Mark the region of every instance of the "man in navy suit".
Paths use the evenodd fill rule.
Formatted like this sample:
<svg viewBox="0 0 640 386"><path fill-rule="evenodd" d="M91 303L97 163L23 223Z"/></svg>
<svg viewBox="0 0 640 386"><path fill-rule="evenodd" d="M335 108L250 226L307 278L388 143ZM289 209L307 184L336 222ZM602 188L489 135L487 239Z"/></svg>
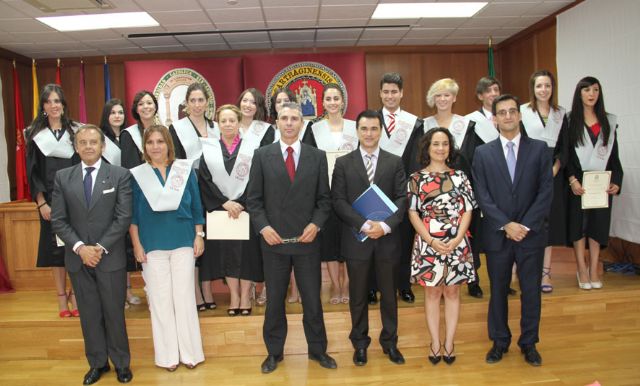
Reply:
<svg viewBox="0 0 640 386"><path fill-rule="evenodd" d="M540 285L544 250L547 238L547 218L550 208L553 186L552 161L543 142L521 135L519 103L516 97L505 93L495 99L492 106L493 118L500 132L499 138L477 148L474 155L473 170L476 196L482 212L482 240L487 256L487 268L490 280L491 298L489 303L488 322L489 337L494 343L486 358L487 363L497 363L508 350L511 340L511 334L508 324L508 294L512 268L515 261L521 290L521 333L518 343L526 362L534 366L541 366L542 360L535 346L539 339L539 328L541 305Z"/></svg>

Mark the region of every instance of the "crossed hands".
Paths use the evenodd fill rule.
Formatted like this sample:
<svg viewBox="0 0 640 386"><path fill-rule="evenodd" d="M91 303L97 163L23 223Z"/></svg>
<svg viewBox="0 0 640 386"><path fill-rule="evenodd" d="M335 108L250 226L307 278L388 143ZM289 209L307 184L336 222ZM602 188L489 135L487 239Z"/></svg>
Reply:
<svg viewBox="0 0 640 386"><path fill-rule="evenodd" d="M102 255L104 251L100 246L94 245L87 245L85 244L78 247L78 253L82 260L83 264L84 264L90 267L95 268L102 258Z"/></svg>
<svg viewBox="0 0 640 386"><path fill-rule="evenodd" d="M516 222L510 222L504 226L504 230L507 238L518 242L522 241L527 235L528 231L526 227Z"/></svg>
<svg viewBox="0 0 640 386"><path fill-rule="evenodd" d="M261 233L267 244L271 246L281 244L283 243L282 239L275 229L270 226L266 226L261 232ZM305 243L310 243L314 241L317 236L319 229L315 224L309 223L304 229L302 234L297 238L298 242Z"/></svg>

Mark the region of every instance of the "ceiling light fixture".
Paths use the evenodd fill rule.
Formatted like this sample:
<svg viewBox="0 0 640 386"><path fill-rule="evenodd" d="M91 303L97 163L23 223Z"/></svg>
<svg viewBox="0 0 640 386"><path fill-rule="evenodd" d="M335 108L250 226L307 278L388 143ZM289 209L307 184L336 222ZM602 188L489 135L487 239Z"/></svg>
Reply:
<svg viewBox="0 0 640 386"><path fill-rule="evenodd" d="M37 20L59 31L74 31L95 30L117 28L129 28L158 26L160 24L146 12L125 12L123 13L109 13L82 15L61 16L49 17L38 17Z"/></svg>
<svg viewBox="0 0 640 386"><path fill-rule="evenodd" d="M372 16L372 19L405 19L428 18L450 18L471 17L487 5L487 2L470 2L448 3L441 3L386 3L378 4Z"/></svg>

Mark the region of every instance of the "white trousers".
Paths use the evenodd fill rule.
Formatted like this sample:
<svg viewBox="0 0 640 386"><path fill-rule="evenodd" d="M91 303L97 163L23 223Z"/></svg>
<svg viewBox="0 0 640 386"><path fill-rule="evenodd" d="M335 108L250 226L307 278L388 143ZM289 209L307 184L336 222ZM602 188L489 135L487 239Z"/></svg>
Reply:
<svg viewBox="0 0 640 386"><path fill-rule="evenodd" d="M162 367L171 367L181 362L185 364L194 365L204 361L204 357L194 290L194 255L193 248L185 247L169 251L159 250L147 253L147 263L142 263L145 288L150 308L156 365Z"/></svg>

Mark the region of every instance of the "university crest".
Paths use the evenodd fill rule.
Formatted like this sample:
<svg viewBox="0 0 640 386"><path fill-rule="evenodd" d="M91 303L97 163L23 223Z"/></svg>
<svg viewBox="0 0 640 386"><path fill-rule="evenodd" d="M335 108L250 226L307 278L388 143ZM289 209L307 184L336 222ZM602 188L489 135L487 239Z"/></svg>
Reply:
<svg viewBox="0 0 640 386"><path fill-rule="evenodd" d="M206 79L199 73L189 68L178 68L169 71L162 76L153 91L158 101L158 116L161 124L167 126L187 115L186 110L187 104L185 99L188 86L194 83L202 83L210 96L207 108L205 115L212 119L214 115L216 107L214 92Z"/></svg>

